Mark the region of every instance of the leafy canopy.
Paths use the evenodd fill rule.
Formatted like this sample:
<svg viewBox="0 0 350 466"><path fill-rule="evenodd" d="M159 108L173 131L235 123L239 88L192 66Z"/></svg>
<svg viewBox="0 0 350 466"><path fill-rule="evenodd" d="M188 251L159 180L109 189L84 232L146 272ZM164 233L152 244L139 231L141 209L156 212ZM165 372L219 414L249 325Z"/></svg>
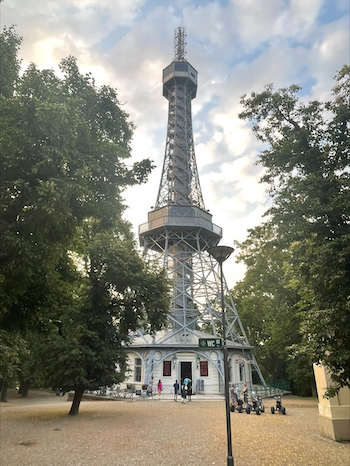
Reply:
<svg viewBox="0 0 350 466"><path fill-rule="evenodd" d="M268 224L263 224L251 230L246 240L242 243L236 243L240 251L237 259L244 262L247 267L244 279L236 284L233 291L236 304L240 311L240 317L250 342L255 348L254 352L260 367L268 383L287 381L294 393L303 396L310 396L313 388L313 373L311 361L307 354L294 350L296 344L301 342L300 326L301 318L298 307L300 297L296 291L289 286L289 280L285 268L290 259L290 253L281 246L276 235L276 228Z"/></svg>
<svg viewBox="0 0 350 466"><path fill-rule="evenodd" d="M349 168L350 126L350 67L346 64L336 75L331 100L326 102L319 101L303 102L297 97L298 85L275 91L272 85L267 85L262 93L252 93L250 97L243 96L241 102L244 108L239 118L250 120L253 124L253 131L258 139L268 144L268 148L260 153L258 160L266 169L262 181L268 183L273 205L267 213L269 223L275 227L279 245L290 252L289 268L290 284L300 296L298 304L303 317L301 326L304 347L311 351L314 362L323 362L332 372L333 385L327 394L332 395L341 387L350 385L350 235L349 227L350 217L350 172Z"/></svg>
<svg viewBox="0 0 350 466"><path fill-rule="evenodd" d="M27 342L27 352L50 383L81 391L85 387L95 387L123 377L126 367L125 347L129 340L130 331L142 325L152 331L161 327L169 306L168 284L163 273L140 259L130 226L122 217L125 206L122 194L126 187L145 182L153 166L149 158L130 166L126 164L131 155L130 144L134 128L118 100L117 91L109 86L97 87L91 74L81 75L75 57L64 58L60 63L61 77L56 76L53 70L40 70L31 63L20 77L17 54L22 40L11 27L0 34L0 47L5 59L1 64L0 109L0 303L0 324L6 332L20 332L23 337L31 335ZM32 337L32 331L38 331L38 339ZM120 373L116 375L115 364L120 366ZM17 355L14 346L7 350ZM21 367L34 367L22 362Z"/></svg>

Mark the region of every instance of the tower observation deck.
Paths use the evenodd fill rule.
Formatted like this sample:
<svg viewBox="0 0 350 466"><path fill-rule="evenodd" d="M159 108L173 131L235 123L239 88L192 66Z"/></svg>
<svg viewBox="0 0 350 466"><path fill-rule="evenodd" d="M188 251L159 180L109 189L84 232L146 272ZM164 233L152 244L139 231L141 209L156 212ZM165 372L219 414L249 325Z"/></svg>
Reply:
<svg viewBox="0 0 350 466"><path fill-rule="evenodd" d="M140 350L148 351L147 379L154 371L153 355L157 349L162 348L162 359L179 351L193 351L199 357L204 356L212 363L223 379L223 368L221 351L217 351L217 357L210 359L210 355L199 351L198 346L199 338L219 337L222 325L220 279L219 266L206 250L217 245L222 237L222 229L212 222L212 215L205 209L196 162L193 137L191 106L191 101L196 97L198 81L198 73L185 57L186 35L183 27L178 27L175 32L175 42L174 59L163 71L163 95L168 101L168 119L164 161L158 194L154 209L148 213L148 221L139 226L139 239L146 255L157 261L160 266L165 268L172 283L172 306L168 316L168 324L166 328L152 336L139 334L132 346ZM226 314L227 342L228 348L239 353L244 352L256 369L261 379L263 379L254 357L226 283L224 278L224 290Z"/></svg>

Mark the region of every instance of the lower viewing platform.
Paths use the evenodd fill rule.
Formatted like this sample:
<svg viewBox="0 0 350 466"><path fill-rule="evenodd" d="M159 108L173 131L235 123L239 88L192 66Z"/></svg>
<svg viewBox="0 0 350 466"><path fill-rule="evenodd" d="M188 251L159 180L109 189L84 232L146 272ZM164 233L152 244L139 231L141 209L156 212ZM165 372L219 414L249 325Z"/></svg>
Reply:
<svg viewBox="0 0 350 466"><path fill-rule="evenodd" d="M170 205L148 213L148 222L144 223L139 226L139 235L145 234L145 233L165 227L172 227L176 228L187 227L204 228L209 232L221 238L222 236L222 228L212 223L212 215L208 212L194 206L172 206Z"/></svg>

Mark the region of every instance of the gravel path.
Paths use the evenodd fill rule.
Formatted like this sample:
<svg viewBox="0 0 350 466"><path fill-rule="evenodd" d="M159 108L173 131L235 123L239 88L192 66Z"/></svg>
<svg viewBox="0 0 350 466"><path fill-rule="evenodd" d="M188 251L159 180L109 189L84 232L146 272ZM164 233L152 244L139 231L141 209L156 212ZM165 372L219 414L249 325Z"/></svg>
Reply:
<svg viewBox="0 0 350 466"><path fill-rule="evenodd" d="M1 403L0 466L170 466L207 465L226 466L226 430L224 401L207 401L194 397L192 402L184 404L167 400L107 401L82 401L78 417L67 416L70 406L66 397L58 397L53 394L32 391L26 400L10 391L8 403ZM270 415L269 408L275 400L266 400L267 411L261 416L232 413L233 454L235 466L350 466L350 445L346 443L336 443L319 436L317 403L313 400L303 400L296 397L285 397L283 401L287 411L286 417L280 414Z"/></svg>

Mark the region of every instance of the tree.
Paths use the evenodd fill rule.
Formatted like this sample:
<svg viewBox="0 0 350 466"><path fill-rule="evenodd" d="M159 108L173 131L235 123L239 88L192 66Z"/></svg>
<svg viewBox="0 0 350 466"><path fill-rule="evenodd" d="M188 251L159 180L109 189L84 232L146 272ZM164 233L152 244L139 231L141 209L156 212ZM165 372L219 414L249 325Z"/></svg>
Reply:
<svg viewBox="0 0 350 466"><path fill-rule="evenodd" d="M248 238L242 243L235 243L240 250L237 260L244 262L247 267L244 279L236 284L232 292L237 306L240 311L240 317L250 342L255 348L255 355L265 378L274 382L288 381L294 392L303 396L310 395L314 386L314 380L311 360L299 352L293 352L294 345L301 342L300 326L301 320L297 304L300 296L289 285L289 279L284 268L290 257L289 251L283 249L276 236L276 228L271 225L263 224L249 231Z"/></svg>
<svg viewBox="0 0 350 466"><path fill-rule="evenodd" d="M18 306L17 301L26 295L26 290L35 288L39 274L40 291L61 256L67 249L76 229L85 218L92 216L103 218L106 224L125 209L120 199L123 187L144 181L153 166L149 160L145 160L128 169L123 161L130 156L130 143L133 127L118 103L116 91L106 86L97 89L91 76L80 75L75 59L70 57L60 62L64 77L61 81L51 70L40 71L31 64L20 80L18 77L14 95L8 98L2 95L1 104L1 190L0 206L2 215L0 220L2 297L3 313L15 307L20 321L25 316L27 305ZM48 288L41 299L47 302ZM39 296L34 301L39 303Z"/></svg>
<svg viewBox="0 0 350 466"><path fill-rule="evenodd" d="M331 101L326 102L314 101L307 103L301 102L296 95L300 88L294 85L274 92L273 85L268 85L261 94L252 93L250 97L243 96L241 102L245 108L239 117L253 122L253 130L260 141L268 144L269 148L260 153L258 161L266 170L262 180L270 185L270 194L274 202L273 206L267 213L271 218L270 223L276 226L278 238L291 253L290 268L291 282L301 297L299 302L303 317L302 328L305 348L311 351L315 362L321 362L331 369L333 385L327 394L332 395L343 386L350 386L350 235L349 228L350 216L349 187L350 77L350 67L346 65L336 75Z"/></svg>
<svg viewBox="0 0 350 466"><path fill-rule="evenodd" d="M141 259L136 249L129 225L120 223L111 233L102 228L99 221L89 220L81 230L81 245L85 255L81 262L84 266L84 279L80 286L76 304L68 309L60 309L53 324L48 330L49 338L45 334L47 352L41 359L49 382L54 386L62 387L65 391L76 390L70 414L78 414L80 400L85 389L96 389L101 386L108 386L122 381L127 367L126 352L130 333L140 327L147 328L151 333L159 329L164 322L165 310L169 310L170 302L169 286L163 270L152 269Z"/></svg>
<svg viewBox="0 0 350 466"><path fill-rule="evenodd" d="M0 325L8 332L20 332L23 336L35 329L39 334L38 341L29 349L39 359L38 364L47 376L47 380L73 387L78 391L111 379L116 363L125 368L124 348L129 338L126 329L134 329L142 322L155 329L163 322L168 303L167 284L162 273L151 268L140 259L128 224L121 219L125 207L122 194L125 187L145 181L153 166L150 160L146 159L129 167L125 162L131 156L130 143L134 127L119 103L116 90L108 86L97 87L91 75L82 75L73 56L60 61L61 79L51 70L39 70L33 63L19 76L17 53L21 40L11 28L2 34L0 43L10 66L2 68L0 104L0 237ZM43 347L51 348L49 354L43 354ZM81 263L87 264L85 270L80 270Z"/></svg>

